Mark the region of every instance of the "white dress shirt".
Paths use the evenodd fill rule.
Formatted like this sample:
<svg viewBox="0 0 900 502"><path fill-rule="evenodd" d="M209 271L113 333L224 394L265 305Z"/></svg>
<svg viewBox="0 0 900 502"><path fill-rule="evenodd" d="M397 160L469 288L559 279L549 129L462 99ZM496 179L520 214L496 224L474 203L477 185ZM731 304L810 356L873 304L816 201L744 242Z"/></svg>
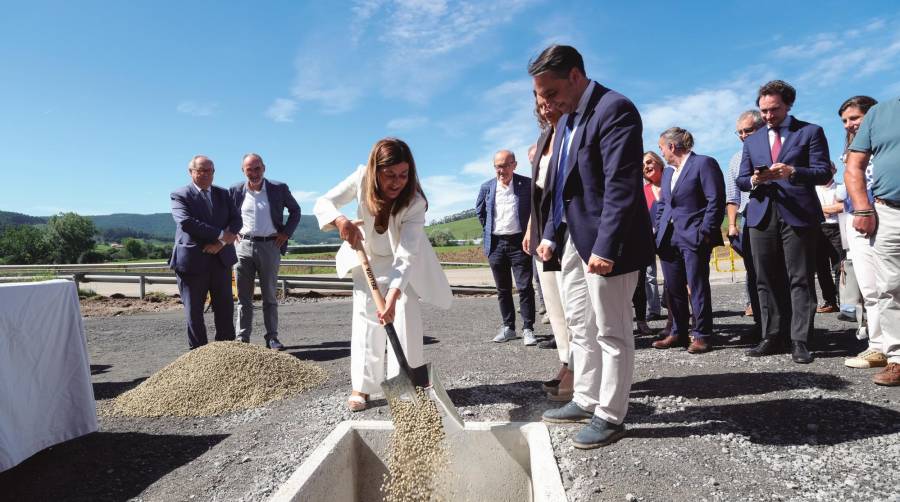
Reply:
<svg viewBox="0 0 900 502"><path fill-rule="evenodd" d="M682 160L677 167L673 165L673 173L670 184L670 192L674 192L677 182L680 177L686 162L692 153L693 152L689 152Z"/></svg>
<svg viewBox="0 0 900 502"><path fill-rule="evenodd" d="M243 223L240 233L246 237L267 237L277 233L272 220L269 202L267 195L267 184L264 179L260 191L251 190L248 183L246 187L245 196L241 207L241 211Z"/></svg>
<svg viewBox="0 0 900 502"><path fill-rule="evenodd" d="M523 232L518 219L518 199L514 191L512 184L515 179L511 179L510 184L505 185L498 179L495 192L495 200L493 235L511 235Z"/></svg>

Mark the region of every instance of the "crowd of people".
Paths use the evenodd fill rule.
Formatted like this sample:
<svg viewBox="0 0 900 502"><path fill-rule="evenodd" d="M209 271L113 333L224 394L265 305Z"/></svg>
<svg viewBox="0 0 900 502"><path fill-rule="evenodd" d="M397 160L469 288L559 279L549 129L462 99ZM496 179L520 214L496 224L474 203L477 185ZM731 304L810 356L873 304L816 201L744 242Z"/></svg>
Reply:
<svg viewBox="0 0 900 502"><path fill-rule="evenodd" d="M696 152L693 134L678 126L658 134L658 153L644 150L642 118L630 99L587 77L582 56L573 46L551 45L528 64L541 134L530 152L531 178L514 173L518 163L512 151L499 150L492 161L496 176L480 187L475 210L484 229L484 250L496 282L502 325L493 342L517 340L513 282L517 288L524 345L536 345L535 275L553 337L545 346L555 348L560 360L556 376L542 384L550 400L566 404L542 414L548 423L585 423L572 440L577 448L601 447L623 437L634 368L634 320L639 334L652 334L646 321L661 318L662 305L667 309L666 326L652 346L659 350L682 346L691 354L705 354L715 347L710 270L710 253L726 239L743 258L747 274L747 311L753 318L751 358L788 352L796 364L814 361L808 346L816 315L849 307L841 314L862 324L856 333L868 339L868 349L845 362L853 368L884 368L872 377L877 385L900 385L900 168L900 99L880 103L863 95L850 98L837 111L847 132L845 151L845 185L836 185L824 129L790 115L796 89L779 79L763 84L757 92L757 108L738 115L735 132L742 144L724 173L714 158ZM382 380L400 371L395 356L387 349L383 323L393 323L407 359L413 367L423 364L421 300L448 309L453 296L424 230L427 203L408 144L390 137L375 144L367 162L318 200L313 211L322 229L337 228L344 242L336 258L338 275L353 277L350 410L365 410ZM235 266L239 295L238 337L249 342L254 278L259 275L268 347L279 350L274 280L285 244L299 222L300 210L285 184L265 179L262 157L249 153L242 161L246 180L227 190L212 186L214 167L210 159L198 155L188 164L192 183L172 194L173 215L179 227L171 261L185 306L190 348L207 343L201 308L208 291L215 308L216 340L235 339L229 276ZM356 255L364 251L385 297L385 308L377 309ZM357 217L350 220L339 208L356 201ZM818 269L824 303L817 305L814 278Z"/></svg>

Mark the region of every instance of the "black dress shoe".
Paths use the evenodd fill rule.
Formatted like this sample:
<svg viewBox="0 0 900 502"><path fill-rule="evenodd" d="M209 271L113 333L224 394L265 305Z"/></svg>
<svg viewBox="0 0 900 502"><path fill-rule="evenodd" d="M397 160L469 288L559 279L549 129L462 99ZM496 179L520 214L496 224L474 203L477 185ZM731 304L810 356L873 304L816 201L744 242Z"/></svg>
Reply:
<svg viewBox="0 0 900 502"><path fill-rule="evenodd" d="M813 361L813 357L808 350L805 341L792 341L792 359L795 363L802 364L808 364Z"/></svg>
<svg viewBox="0 0 900 502"><path fill-rule="evenodd" d="M758 346L747 351L746 355L750 357L759 357L777 354L781 352L781 345L775 338L764 338Z"/></svg>

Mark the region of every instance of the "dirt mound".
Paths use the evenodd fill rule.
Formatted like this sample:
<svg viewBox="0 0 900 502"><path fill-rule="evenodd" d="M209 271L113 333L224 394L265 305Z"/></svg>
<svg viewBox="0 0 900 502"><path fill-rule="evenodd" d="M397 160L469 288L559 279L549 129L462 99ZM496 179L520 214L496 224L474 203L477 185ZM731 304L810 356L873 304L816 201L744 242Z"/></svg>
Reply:
<svg viewBox="0 0 900 502"><path fill-rule="evenodd" d="M237 342L214 342L186 353L133 389L117 397L110 406L101 407L101 414L113 416L153 417L166 416L208 416L253 408L274 400L291 396L319 385L327 379L327 373L320 367L287 354L254 345Z"/></svg>

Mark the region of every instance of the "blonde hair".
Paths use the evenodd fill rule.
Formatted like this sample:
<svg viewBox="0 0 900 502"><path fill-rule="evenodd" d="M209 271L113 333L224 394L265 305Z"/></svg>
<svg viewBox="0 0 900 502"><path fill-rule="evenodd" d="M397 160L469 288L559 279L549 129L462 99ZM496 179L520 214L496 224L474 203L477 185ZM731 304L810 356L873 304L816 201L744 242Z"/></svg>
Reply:
<svg viewBox="0 0 900 502"><path fill-rule="evenodd" d="M406 143L399 139L390 137L379 140L373 147L370 153L366 168L366 173L363 191L363 202L372 215L378 215L386 205L391 204L391 214L395 214L409 205L417 194L427 201L418 179L414 160L411 151ZM404 162L408 163L409 167L407 184L398 196L392 202L385 199L378 186L377 175L379 170Z"/></svg>

